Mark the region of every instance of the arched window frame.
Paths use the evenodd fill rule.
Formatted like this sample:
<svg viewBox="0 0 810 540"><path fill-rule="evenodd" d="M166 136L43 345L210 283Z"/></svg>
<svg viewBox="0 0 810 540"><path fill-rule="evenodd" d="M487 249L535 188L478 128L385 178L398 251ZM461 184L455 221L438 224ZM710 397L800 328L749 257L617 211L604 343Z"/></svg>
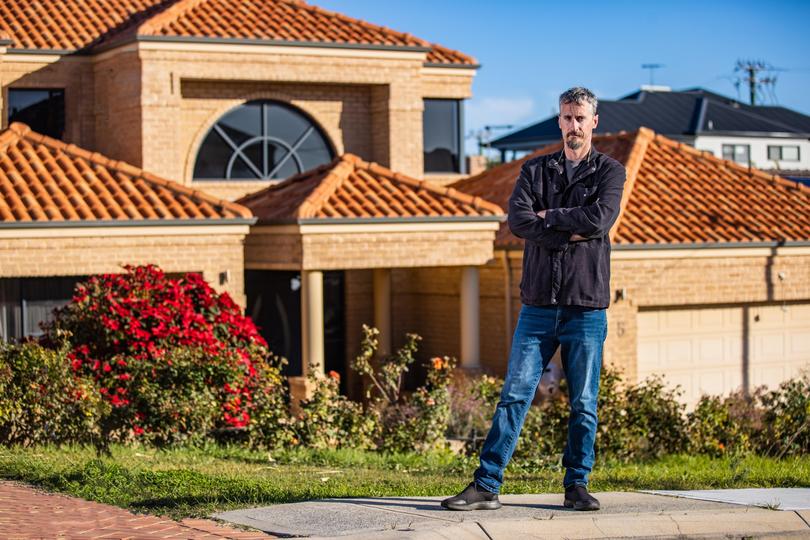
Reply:
<svg viewBox="0 0 810 540"><path fill-rule="evenodd" d="M317 134L329 156L325 163L332 160L336 154L335 148L327 134L313 118L303 110L283 101L268 99L257 99L248 101L230 109L220 116L211 126L202 140L195 156L192 177L192 181L257 181L284 180L273 176L291 159L299 172L304 172L305 166L297 151L313 132ZM227 134L220 122L241 108L260 104L260 134L238 143ZM216 133L232 151L224 168L224 176L198 176L198 162L208 140L212 133ZM273 135L272 126L268 125L267 107L280 107L298 116L310 125L293 141L288 141ZM254 173L258 178L233 178L232 173L238 159ZM258 143L262 143L262 163L257 165L245 152L248 147ZM271 164L268 158L268 142L287 150L285 154L276 162Z"/></svg>

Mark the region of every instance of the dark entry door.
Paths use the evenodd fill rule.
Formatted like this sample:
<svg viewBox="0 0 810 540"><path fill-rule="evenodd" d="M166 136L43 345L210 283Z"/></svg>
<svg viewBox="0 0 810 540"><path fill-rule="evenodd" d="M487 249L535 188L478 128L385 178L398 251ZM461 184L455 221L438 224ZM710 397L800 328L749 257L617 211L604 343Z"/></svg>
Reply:
<svg viewBox="0 0 810 540"><path fill-rule="evenodd" d="M301 342L301 277L299 272L283 271L245 270L245 287L247 299L247 313L258 327L273 352L288 359L289 363L284 370L285 376L298 376L302 375ZM344 304L344 273L340 271L324 272L324 325L325 371L333 370L341 374L342 385L345 378L345 327Z"/></svg>

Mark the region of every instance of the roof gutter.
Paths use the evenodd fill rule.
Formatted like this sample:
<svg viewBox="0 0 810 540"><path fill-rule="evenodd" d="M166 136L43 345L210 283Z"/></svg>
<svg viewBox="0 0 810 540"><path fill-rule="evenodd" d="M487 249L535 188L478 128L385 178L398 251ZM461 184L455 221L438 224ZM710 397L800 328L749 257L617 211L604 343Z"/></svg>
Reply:
<svg viewBox="0 0 810 540"><path fill-rule="evenodd" d="M455 216L415 217L349 218L310 218L296 219L260 220L258 225L324 225L347 224L397 224L404 223L408 224L423 223L480 222L502 222L506 220L506 215L493 215L489 216Z"/></svg>
<svg viewBox="0 0 810 540"><path fill-rule="evenodd" d="M110 227L121 228L128 227L137 228L141 227L170 226L189 227L198 226L221 225L254 225L257 220L256 216L249 218L214 218L192 219L155 219L133 220L124 219L118 220L78 220L54 221L8 222L0 221L0 229L18 229L75 228L105 228Z"/></svg>
<svg viewBox="0 0 810 540"><path fill-rule="evenodd" d="M439 68L462 69L473 69L477 70L481 68L481 64L472 64L450 63L425 62L422 66L429 68Z"/></svg>
<svg viewBox="0 0 810 540"><path fill-rule="evenodd" d="M145 36L139 35L125 41L112 41L106 44L102 43L87 51L93 54L116 48L132 41L143 42L227 44L250 45L268 45L319 48L329 48L417 52L431 52L431 47L415 46L354 43L324 42L313 42L285 40L242 38L234 38L179 36Z"/></svg>
<svg viewBox="0 0 810 540"><path fill-rule="evenodd" d="M725 249L763 247L805 247L810 246L810 240L799 240L795 241L731 242L703 243L669 243L647 244L612 244L612 250L617 251L669 250L698 249Z"/></svg>

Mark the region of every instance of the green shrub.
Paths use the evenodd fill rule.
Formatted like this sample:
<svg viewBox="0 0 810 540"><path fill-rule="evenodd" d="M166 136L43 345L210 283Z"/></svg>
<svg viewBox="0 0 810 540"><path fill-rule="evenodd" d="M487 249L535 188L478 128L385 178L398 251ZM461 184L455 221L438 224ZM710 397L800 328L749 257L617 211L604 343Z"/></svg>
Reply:
<svg viewBox="0 0 810 540"><path fill-rule="evenodd" d="M380 449L393 452L410 451L424 451L443 444L450 417L450 397L448 389L456 363L455 359L434 357L427 366L427 383L408 395L403 389L403 376L415 360L414 356L420 336L408 333L406 343L392 355L382 360L379 369L372 364L378 347L378 330L364 325L360 354L352 363L352 368L369 381L366 396L369 402L365 413L371 415L378 427L375 438L375 446Z"/></svg>
<svg viewBox="0 0 810 540"><path fill-rule="evenodd" d="M756 435L756 442L759 452L766 455L781 457L788 455L802 455L810 452L810 376L806 372L803 376L783 382L777 389L763 394L761 398L762 406L764 410L762 420L763 427Z"/></svg>
<svg viewBox="0 0 810 540"><path fill-rule="evenodd" d="M760 405L761 392L749 397L739 390L725 397L703 395L693 411L688 414L688 428L689 450L695 453L709 455L717 457L728 454L741 454L756 450L752 437L762 429L762 419L763 411Z"/></svg>
<svg viewBox="0 0 810 540"><path fill-rule="evenodd" d="M10 445L15 444L26 446L45 443L80 442L95 442L100 435L98 421L111 407L102 401L92 381L74 378L67 356L68 347L63 341L57 349L48 349L34 342L11 344L0 341L0 444Z"/></svg>
<svg viewBox="0 0 810 540"><path fill-rule="evenodd" d="M340 380L338 372L331 371L325 378L309 377L315 388L311 399L301 401L299 417L294 422L293 429L296 435L294 442L308 448L321 450L339 448L371 449L375 447L374 439L378 426L373 416L366 415L361 404L350 400L345 396L340 395L339 386ZM309 373L314 373L315 369L311 368Z"/></svg>
<svg viewBox="0 0 810 540"><path fill-rule="evenodd" d="M616 370L608 368L604 371L600 387L599 414L600 424L596 445L598 455L624 460L657 458L663 455L677 453L685 450L687 442L687 427L684 413L686 408L677 400L680 390L667 388L662 378L653 376L635 385L626 385Z"/></svg>

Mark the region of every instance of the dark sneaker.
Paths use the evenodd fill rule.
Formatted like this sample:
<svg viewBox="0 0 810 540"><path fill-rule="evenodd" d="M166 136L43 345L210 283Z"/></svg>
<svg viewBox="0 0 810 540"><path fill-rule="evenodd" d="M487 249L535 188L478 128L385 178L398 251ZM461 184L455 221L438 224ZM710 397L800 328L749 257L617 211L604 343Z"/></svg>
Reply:
<svg viewBox="0 0 810 540"><path fill-rule="evenodd" d="M588 493L587 486L576 484L565 489L565 495L564 506L567 508L572 508L576 510L587 511L600 510L600 504L598 500Z"/></svg>
<svg viewBox="0 0 810 540"><path fill-rule="evenodd" d="M459 511L484 510L495 510L501 508L501 504L498 499L498 495L478 487L476 483L472 482L459 494L453 497L446 499L441 502L441 506L447 509Z"/></svg>

